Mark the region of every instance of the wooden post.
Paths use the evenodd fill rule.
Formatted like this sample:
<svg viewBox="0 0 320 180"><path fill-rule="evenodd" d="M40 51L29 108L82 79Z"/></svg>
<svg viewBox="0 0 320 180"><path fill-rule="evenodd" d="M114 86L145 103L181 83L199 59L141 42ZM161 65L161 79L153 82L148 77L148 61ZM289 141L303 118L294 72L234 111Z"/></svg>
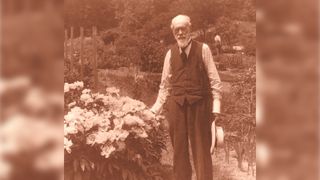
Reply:
<svg viewBox="0 0 320 180"><path fill-rule="evenodd" d="M66 61L68 57L67 58L68 55L68 51L67 53L68 49L67 45L68 37L68 32L66 28L64 32L65 33L64 44L64 60Z"/></svg>
<svg viewBox="0 0 320 180"><path fill-rule="evenodd" d="M83 63L83 50L84 46L83 42L84 38L84 28L82 27L80 27L80 73L82 82L84 80Z"/></svg>
<svg viewBox="0 0 320 180"><path fill-rule="evenodd" d="M70 71L72 72L74 64L73 63L73 59L74 51L73 42L74 30L73 25L70 30L71 30L70 43L70 56L71 54L70 59Z"/></svg>
<svg viewBox="0 0 320 180"><path fill-rule="evenodd" d="M94 27L92 27L93 38L92 41L93 39L94 53L93 57L94 63L94 90L97 91L98 89L98 80L97 65L97 41L96 43L97 29L95 25Z"/></svg>

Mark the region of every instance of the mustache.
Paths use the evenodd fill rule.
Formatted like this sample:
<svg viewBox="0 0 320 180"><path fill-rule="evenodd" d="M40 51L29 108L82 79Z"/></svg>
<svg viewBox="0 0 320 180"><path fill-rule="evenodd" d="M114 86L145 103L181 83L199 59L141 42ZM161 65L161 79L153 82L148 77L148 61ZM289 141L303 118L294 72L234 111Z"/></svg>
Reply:
<svg viewBox="0 0 320 180"><path fill-rule="evenodd" d="M175 38L180 39L187 39L189 37L185 35L179 35Z"/></svg>

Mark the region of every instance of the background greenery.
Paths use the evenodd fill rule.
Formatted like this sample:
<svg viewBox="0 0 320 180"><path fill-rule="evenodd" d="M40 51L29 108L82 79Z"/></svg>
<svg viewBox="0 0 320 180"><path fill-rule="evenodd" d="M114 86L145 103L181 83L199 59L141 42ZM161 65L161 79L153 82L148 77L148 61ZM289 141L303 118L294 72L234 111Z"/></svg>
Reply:
<svg viewBox="0 0 320 180"><path fill-rule="evenodd" d="M207 43L214 49L213 38L217 32L222 37L223 45L227 50L234 45L241 45L245 47L246 54L251 55L255 55L255 12L256 0L138 0L65 0L65 28L69 30L72 25L75 30L74 35L78 38L80 26L85 27L85 36L91 36L91 30L92 26L97 26L99 31L100 38L104 45L100 46L99 62L98 67L103 69L106 68L116 68L126 66L137 66L141 71L154 72L161 72L164 56L170 45L175 42L170 29L170 23L172 18L178 14L186 14L190 16L193 24L193 31L197 39Z"/></svg>

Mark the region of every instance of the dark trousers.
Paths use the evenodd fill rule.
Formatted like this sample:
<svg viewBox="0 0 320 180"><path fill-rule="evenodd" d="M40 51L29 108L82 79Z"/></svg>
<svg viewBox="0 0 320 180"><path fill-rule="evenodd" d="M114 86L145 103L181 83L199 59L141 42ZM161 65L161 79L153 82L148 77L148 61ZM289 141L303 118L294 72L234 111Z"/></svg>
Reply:
<svg viewBox="0 0 320 180"><path fill-rule="evenodd" d="M174 172L174 176L175 180L191 180L192 173L192 169L189 157L189 153L192 153L193 161L196 173L197 180L212 180L212 163L210 151L211 141L211 126L210 122L211 111L208 99L203 99L196 102L190 105L187 101L182 106L178 104L170 97L168 100L168 110L169 130L172 143L174 151L173 164ZM189 141L191 145L192 152L189 152Z"/></svg>

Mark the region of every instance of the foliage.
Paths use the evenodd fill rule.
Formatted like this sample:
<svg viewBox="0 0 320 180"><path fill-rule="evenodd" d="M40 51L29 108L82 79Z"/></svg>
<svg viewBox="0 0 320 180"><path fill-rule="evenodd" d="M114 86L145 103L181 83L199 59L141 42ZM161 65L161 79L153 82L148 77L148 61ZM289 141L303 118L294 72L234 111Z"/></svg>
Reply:
<svg viewBox="0 0 320 180"><path fill-rule="evenodd" d="M224 16L234 20L247 21L255 21L256 15L256 0L224 0L222 1L221 1L224 7L223 8L223 12Z"/></svg>
<svg viewBox="0 0 320 180"><path fill-rule="evenodd" d="M111 28L117 26L118 22L115 18L115 8L112 1L100 0L66 0L64 3L64 23L66 28L73 26L75 29L75 37L79 36L79 29L81 26L87 29L93 26L97 26L99 30L100 29L106 29ZM84 34L89 35L89 31Z"/></svg>
<svg viewBox="0 0 320 180"><path fill-rule="evenodd" d="M238 54L222 54L216 57L216 61L219 62L219 68L217 69L225 69L223 70L229 69L233 69L237 68L240 69L245 67L244 64L244 62L248 57L241 53L236 53Z"/></svg>
<svg viewBox="0 0 320 180"><path fill-rule="evenodd" d="M102 35L102 39L105 45L106 43L106 45L112 43L113 46L115 41L119 36L119 33L116 32L111 30L107 30L109 31L105 31Z"/></svg>
<svg viewBox="0 0 320 180"><path fill-rule="evenodd" d="M216 34L219 34L222 40L222 46L223 44L222 51L225 53L235 53L233 49L232 50L232 46L242 46L244 47L244 51L246 55L255 55L256 47L256 27L254 23L240 21L236 21L227 17L223 16L223 17L219 18L213 28L212 32L207 33L207 40L210 46L213 48L215 47L214 42L214 38Z"/></svg>
<svg viewBox="0 0 320 180"><path fill-rule="evenodd" d="M182 2L178 0L159 0L155 1L147 0L141 0L137 1L133 0L66 0L65 5L65 27L75 26L76 28L82 26L88 28L94 25L98 25L100 29L105 30L119 26L122 30L120 31L133 32L138 29L142 29L145 24L149 22L157 23L156 19L158 16L169 15L172 17L178 14L187 14L191 16L193 20L193 23L197 29L205 29L210 24L215 24L215 22L219 17L224 16L234 20L249 21L255 21L255 12L256 0L250 0L189 0ZM170 21L164 21L169 25Z"/></svg>
<svg viewBox="0 0 320 180"><path fill-rule="evenodd" d="M223 17L221 18L220 18L216 24L215 28L217 33L220 34L221 38L222 38L223 42L227 42L224 44L228 45L230 45L234 44L237 39L239 32L238 24L230 19L231 18Z"/></svg>
<svg viewBox="0 0 320 180"><path fill-rule="evenodd" d="M192 8L191 14L190 14L193 21L193 27L201 30L203 34L203 41L206 41L206 32L210 24L215 24L216 22L223 14L222 4L218 1L206 0L189 0L190 4Z"/></svg>
<svg viewBox="0 0 320 180"><path fill-rule="evenodd" d="M230 145L236 151L239 168L243 170L242 162L245 158L249 161L249 166L252 166L255 160L256 135L255 132L256 125L255 118L255 110L256 104L255 97L255 84L256 80L255 69L255 65L251 65L248 71L242 71L238 77L237 81L232 83L232 89L231 94L225 95L223 105L224 113L229 114L223 118L223 122L221 122L225 128L226 132L226 153L228 157Z"/></svg>
<svg viewBox="0 0 320 180"><path fill-rule="evenodd" d="M139 67L140 71L157 72L161 72L163 64L164 56L166 52L166 47L164 44L149 37L141 37L126 35L122 34L118 39L113 48L109 47L105 48L103 54L102 59L99 63L98 67L104 69L108 68L109 69L116 69L122 67Z"/></svg>
<svg viewBox="0 0 320 180"><path fill-rule="evenodd" d="M140 63L141 71L154 72L162 72L162 68L164 59L164 57L166 53L167 48L163 43L151 40L152 39L143 38L141 41L140 47L139 47L141 50L141 61Z"/></svg>
<svg viewBox="0 0 320 180"><path fill-rule="evenodd" d="M171 44L175 43L170 27L171 18L179 14L188 14L191 18L194 31L201 30L200 40L208 43L213 48L213 39L216 32L221 35L224 45L244 45L246 54L255 55L255 34L239 31L239 21L253 21L252 12L255 12L255 0L249 0L242 1L238 0L233 1L227 0L189 0L182 3L178 0L159 0L155 1L147 0L136 1L132 0L94 0L91 2L87 0L76 1L74 0L67 0L65 8L66 15L65 27L74 26L76 31L74 36L78 36L78 30L80 25L88 29L87 35L90 35L90 28L94 25L99 25L98 29L101 33L101 39L105 46L101 48L102 52L98 63L98 67L103 69L108 68L115 69L121 67L139 67L142 71L157 72L161 72L162 68L162 64L166 51ZM214 25L214 33L208 29Z"/></svg>
<svg viewBox="0 0 320 180"><path fill-rule="evenodd" d="M148 21L153 15L153 1L147 0L141 0L137 1L133 0L117 0L116 2L115 0L116 8L116 17L118 21L119 19L119 28L120 28L122 32L134 32L138 29L140 29L143 27L144 23Z"/></svg>
<svg viewBox="0 0 320 180"><path fill-rule="evenodd" d="M94 42L93 38L89 37L85 37L83 40L82 64L83 72L83 77L81 77L81 67L80 56L81 44L81 40L80 38L76 38L72 40L73 45L71 46L71 40L66 41L67 51L67 56L64 61L64 82L73 82L79 80L83 81L84 83L90 87L94 86L93 85L93 79L94 57ZM98 67L101 62L102 56L104 52L103 47L104 49L103 41L100 36L97 36L96 42L97 48L97 55ZM73 52L71 55L71 49L72 47L73 48Z"/></svg>
<svg viewBox="0 0 320 180"><path fill-rule="evenodd" d="M107 88L105 94L96 93L92 93L90 89L84 89L84 82L75 82L71 84L66 83L64 88L65 94L65 106L66 114L64 118L65 134L65 141L64 145L66 153L65 159L66 169L69 178L73 179L77 176L99 179L111 178L116 179L161 179L161 167L159 162L161 150L165 148L159 127L159 123L153 119L150 119L144 103L127 97L123 97L119 96L119 90L112 88Z"/></svg>

